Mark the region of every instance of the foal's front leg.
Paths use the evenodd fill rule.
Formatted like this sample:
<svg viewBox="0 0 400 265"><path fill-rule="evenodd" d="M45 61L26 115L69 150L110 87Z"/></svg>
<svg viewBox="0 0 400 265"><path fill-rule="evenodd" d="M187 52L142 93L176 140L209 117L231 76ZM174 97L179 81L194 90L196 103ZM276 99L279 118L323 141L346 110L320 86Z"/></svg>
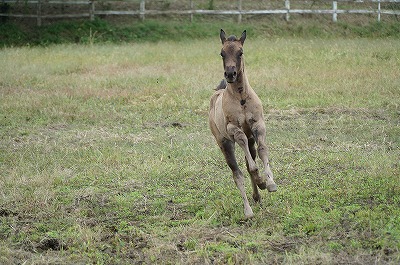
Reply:
<svg viewBox="0 0 400 265"><path fill-rule="evenodd" d="M227 132L233 137L235 142L241 147L245 154L247 170L250 173L253 191L253 198L256 202L260 201L260 195L257 186L263 180L259 176L258 169L255 162L256 152L254 148L254 139L252 138L248 139L246 135L239 127L232 124L228 124L227 128Z"/></svg>
<svg viewBox="0 0 400 265"><path fill-rule="evenodd" d="M246 195L244 183L244 177L237 164L237 162L235 156L235 143L227 139L223 139L221 143L220 142L220 147L223 153L225 158L228 165L232 171L234 180L236 185L239 190L243 200L244 206L244 213L246 218L250 218L254 216L253 212L250 206L248 199Z"/></svg>
<svg viewBox="0 0 400 265"><path fill-rule="evenodd" d="M268 156L268 149L266 144L265 143L266 133L265 124L263 121L259 121L253 126L252 131L253 134L256 139L256 140L258 147L258 154L263 163L264 167L264 178L263 183L258 184L260 188L266 189L270 192L274 192L277 190L277 186L273 179L273 174L270 168Z"/></svg>
<svg viewBox="0 0 400 265"><path fill-rule="evenodd" d="M261 198L259 191L257 187L257 182L259 182L260 178L258 172L258 170L254 172L255 171L252 172L250 171L249 166L247 161L246 159L246 163L247 169L251 177L252 187L253 191L253 195L252 195L255 202L259 202ZM257 153L256 149L255 148L255 141L253 137L252 137L248 139L249 150L253 160L255 161Z"/></svg>
<svg viewBox="0 0 400 265"><path fill-rule="evenodd" d="M248 143L248 139L245 133L237 126L231 123L230 122L227 126L227 130L228 134L232 136L235 142L241 147L244 152L246 160L249 171L253 172L258 171L258 169L254 160L250 152Z"/></svg>

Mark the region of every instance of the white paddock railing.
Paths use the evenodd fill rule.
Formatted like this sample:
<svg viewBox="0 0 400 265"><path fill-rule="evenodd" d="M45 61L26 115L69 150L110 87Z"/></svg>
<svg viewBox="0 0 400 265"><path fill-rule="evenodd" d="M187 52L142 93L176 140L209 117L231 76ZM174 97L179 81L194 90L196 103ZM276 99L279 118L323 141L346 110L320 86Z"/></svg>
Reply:
<svg viewBox="0 0 400 265"><path fill-rule="evenodd" d="M331 3L330 8L304 9L299 9L291 8L291 0L282 0L282 8L270 9L243 9L242 4L243 0L237 0L237 9L223 10L194 9L195 0L188 0L188 8L180 10L164 10L146 9L146 0L139 0L135 2L123 2L128 4L133 3L129 10L96 10L96 3L108 3L112 9L114 1L105 1L97 2L94 0L33 0L0 0L0 5L7 5L11 6L20 3L30 6L31 13L16 13L0 11L0 17L36 18L38 27L42 24L42 19L55 18L88 18L93 21L95 16L106 15L126 15L137 16L143 21L147 15L188 15L192 21L194 15L235 15L240 23L243 15L262 15L279 14L284 15L286 20L289 20L291 14L332 14L332 21L337 22L338 18L338 14L375 14L377 17L377 21L381 21L381 14L394 15L400 15L400 0L342 0L332 1L328 0L314 1L292 1L292 3L307 2ZM79 6L79 13L73 13L47 14L43 11L43 7L51 5L54 6L58 5ZM357 9L345 8L348 3L356 4L359 3L370 3L373 8L363 9ZM396 8L380 8L383 3L391 3ZM36 6L35 12L31 12ZM339 9L338 3L341 5Z"/></svg>

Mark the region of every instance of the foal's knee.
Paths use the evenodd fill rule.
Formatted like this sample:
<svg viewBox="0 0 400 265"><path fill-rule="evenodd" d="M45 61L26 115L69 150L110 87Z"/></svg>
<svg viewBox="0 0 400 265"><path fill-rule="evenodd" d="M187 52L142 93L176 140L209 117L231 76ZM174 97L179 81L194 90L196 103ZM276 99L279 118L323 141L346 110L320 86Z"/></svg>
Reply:
<svg viewBox="0 0 400 265"><path fill-rule="evenodd" d="M248 140L244 132L243 132L239 130L237 130L234 135L234 140L240 145L238 146L243 146L248 145Z"/></svg>
<svg viewBox="0 0 400 265"><path fill-rule="evenodd" d="M227 127L227 132L233 137L234 141L240 145L241 146L248 145L248 140L246 134L238 127L232 124L228 124Z"/></svg>

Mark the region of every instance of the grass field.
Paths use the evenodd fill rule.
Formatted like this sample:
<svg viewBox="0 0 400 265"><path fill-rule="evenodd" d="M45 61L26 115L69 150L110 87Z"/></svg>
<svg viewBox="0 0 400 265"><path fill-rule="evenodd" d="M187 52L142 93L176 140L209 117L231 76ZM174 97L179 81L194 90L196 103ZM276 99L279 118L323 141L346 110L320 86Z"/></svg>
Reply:
<svg viewBox="0 0 400 265"><path fill-rule="evenodd" d="M400 42L396 39L374 39L259 38L249 35L245 45L246 69L250 82L264 103L272 169L279 189L276 193L262 192L262 205L251 203L256 217L247 221L243 219L242 201L222 156L208 128L207 121L209 98L222 77L222 63L219 55L220 42L216 31L215 38L191 41L125 44L69 45L38 47L5 48L0 51L0 204L0 264L400 264ZM242 170L245 166L242 152L237 148ZM247 177L246 187L251 198L250 181Z"/></svg>

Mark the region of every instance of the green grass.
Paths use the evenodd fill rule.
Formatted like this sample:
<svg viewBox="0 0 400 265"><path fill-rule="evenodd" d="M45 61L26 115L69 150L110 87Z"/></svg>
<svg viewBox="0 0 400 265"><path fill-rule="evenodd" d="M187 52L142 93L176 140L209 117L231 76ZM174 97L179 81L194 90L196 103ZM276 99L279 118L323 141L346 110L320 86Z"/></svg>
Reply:
<svg viewBox="0 0 400 265"><path fill-rule="evenodd" d="M398 264L400 260L400 188L399 184L400 130L399 124L400 46L396 39L359 39L271 38L249 35L245 47L248 78L264 103L272 167L279 190L274 194L262 193L262 205L251 203L256 216L250 221L244 221L241 198L222 156L207 126L209 98L222 76L222 66L219 55L220 45L217 29L213 38L200 40L164 41L148 43L81 45L72 44L42 47L3 48L0 56L0 263L9 264L131 264L135 263L160 264L216 263L221 264ZM238 148L238 155L243 171L245 166L242 154ZM251 198L250 180L246 179L246 187Z"/></svg>
<svg viewBox="0 0 400 265"><path fill-rule="evenodd" d="M40 27L24 23L8 22L0 24L0 47L38 46L48 46L54 44L66 44L121 43L136 43L166 41L188 41L213 37L222 26L227 32L241 32L245 27L250 35L265 38L290 37L315 38L326 38L330 39L338 37L354 38L358 37L373 38L400 38L400 32L397 20L389 19L378 23L373 19L366 18L359 20L349 20L344 19L337 23L332 23L329 17L318 17L312 18L295 17L289 23L278 17L258 17L246 20L240 24L236 22L234 17L216 20L197 17L192 24L185 18L178 19L170 18L154 20L149 18L143 22L126 18L102 20L98 19L91 21L67 21L53 22Z"/></svg>

